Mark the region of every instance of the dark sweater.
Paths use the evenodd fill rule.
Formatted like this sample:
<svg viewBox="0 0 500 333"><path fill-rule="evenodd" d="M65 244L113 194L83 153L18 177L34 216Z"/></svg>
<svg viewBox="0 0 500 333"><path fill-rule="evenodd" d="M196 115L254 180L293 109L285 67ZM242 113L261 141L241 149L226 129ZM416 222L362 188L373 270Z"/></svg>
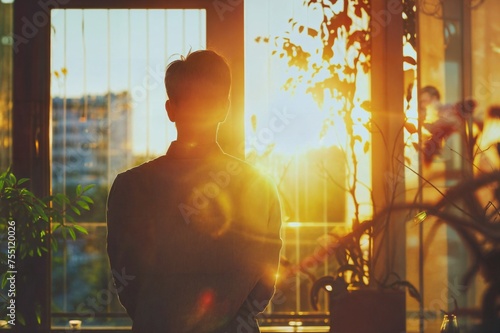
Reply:
<svg viewBox="0 0 500 333"><path fill-rule="evenodd" d="M114 278L121 302L133 321L133 332L198 333L220 333L259 332L255 316L265 308L273 295L281 245L280 232L281 220L279 200L274 185L248 164L222 152L217 144L189 148L173 141L166 155L118 175L109 193L107 219L108 227L108 252L112 271L128 275L125 282Z"/></svg>

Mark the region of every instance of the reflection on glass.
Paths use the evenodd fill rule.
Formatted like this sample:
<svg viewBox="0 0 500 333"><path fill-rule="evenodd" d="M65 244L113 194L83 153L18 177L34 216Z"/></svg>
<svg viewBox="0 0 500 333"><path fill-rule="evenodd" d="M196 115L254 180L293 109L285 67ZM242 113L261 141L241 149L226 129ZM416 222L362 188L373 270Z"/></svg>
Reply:
<svg viewBox="0 0 500 333"><path fill-rule="evenodd" d="M500 135L497 108L500 102L500 70L494 64L500 60L500 55L496 47L500 42L498 35L499 29L493 12L500 9L498 1L430 1L419 3L419 49L420 87L434 87L439 93L439 97L427 111L427 119L423 125L422 139L434 138L435 149L431 149L433 145L423 146L432 155L424 166L423 176L443 192L450 186L465 178L497 170L500 166L499 149ZM426 331L438 331L441 323L440 310L449 311L454 305L453 300L457 301L460 308L474 309L480 307L484 286L483 278L479 274L467 289L462 285L461 280L471 263L462 241L455 232L445 227L431 229L432 223L424 225L424 239L426 243L424 262L424 295ZM484 207L488 207L488 201L492 199L492 189L483 189L478 197ZM440 199L441 195L434 189L428 187L421 192L426 200ZM473 317L460 317L468 330L476 324ZM425 97L420 94L421 102L425 102Z"/></svg>

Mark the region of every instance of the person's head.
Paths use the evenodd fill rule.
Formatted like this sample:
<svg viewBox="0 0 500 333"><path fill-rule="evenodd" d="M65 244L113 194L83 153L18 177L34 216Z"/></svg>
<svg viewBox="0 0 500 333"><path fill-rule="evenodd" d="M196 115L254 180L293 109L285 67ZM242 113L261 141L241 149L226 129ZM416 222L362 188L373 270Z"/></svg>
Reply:
<svg viewBox="0 0 500 333"><path fill-rule="evenodd" d="M229 97L231 82L231 75L229 67L225 59L214 51L202 50L190 53L184 58L174 61L168 65L165 76L165 85L168 98L165 106L170 120L176 123L177 127L197 127L216 126L225 119L229 105Z"/></svg>
<svg viewBox="0 0 500 333"><path fill-rule="evenodd" d="M419 99L421 107L425 107L430 104L437 101L440 101L440 94L437 88L433 86L428 85L428 86L423 87L420 92L420 99Z"/></svg>
<svg viewBox="0 0 500 333"><path fill-rule="evenodd" d="M437 88L433 86L429 85L424 87L420 90L419 100L420 118L424 120L425 120L427 113L427 107L429 106L440 102L440 94Z"/></svg>

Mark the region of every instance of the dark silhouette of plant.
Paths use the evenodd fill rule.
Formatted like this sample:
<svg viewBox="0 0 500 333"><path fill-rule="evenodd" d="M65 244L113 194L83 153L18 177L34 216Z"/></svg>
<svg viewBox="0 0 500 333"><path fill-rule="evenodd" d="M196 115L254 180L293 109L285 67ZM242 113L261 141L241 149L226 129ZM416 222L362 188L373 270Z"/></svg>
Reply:
<svg viewBox="0 0 500 333"><path fill-rule="evenodd" d="M25 186L30 182L27 178L17 179L10 169L0 174L0 243L8 245L8 251L0 253L1 268L0 272L2 289L6 286L7 280L14 272L18 271L17 282L21 283L25 282L30 266L30 258L41 257L49 252L48 246L52 246L53 250L57 250L58 244L56 235L60 234L63 239L70 238L76 240L77 232L87 234L87 230L74 222L74 216L79 215L84 211L90 210L93 200L85 194L94 186L90 185L85 187L77 186L75 196L71 199L63 194L56 194L41 198L38 197ZM21 324L25 322L24 314L18 311L16 318ZM4 305L0 313L5 313L8 302L2 302ZM0 298L8 301L8 297L0 291Z"/></svg>
<svg viewBox="0 0 500 333"><path fill-rule="evenodd" d="M486 282L486 289L483 294L483 299L481 307L482 315L482 332L489 333L496 333L500 324L500 212L500 171L497 170L474 178L466 178L456 185L450 188L445 192L439 192L442 197L438 202L418 202L394 205L390 210L395 211L400 210L417 212L413 219L415 223L427 223L429 216L437 219L432 223L444 224L455 230L466 246L471 257L471 265L465 273L462 280L462 285L468 288L478 273L482 274ZM388 209L380 214L386 213Z"/></svg>

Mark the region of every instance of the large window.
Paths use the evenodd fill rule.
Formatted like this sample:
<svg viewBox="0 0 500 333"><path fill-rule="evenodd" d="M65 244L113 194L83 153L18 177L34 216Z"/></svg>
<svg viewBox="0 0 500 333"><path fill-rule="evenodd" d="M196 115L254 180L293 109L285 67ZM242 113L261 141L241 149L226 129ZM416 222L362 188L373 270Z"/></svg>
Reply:
<svg viewBox="0 0 500 333"><path fill-rule="evenodd" d="M77 185L96 184L91 195L96 203L90 213L82 215L78 222L89 230L89 235L67 242L52 256L52 306L54 326L66 325L69 319L82 317L86 326L109 324L120 325L129 324L114 294L107 288L111 277L105 249L105 203L109 187L117 173L165 152L170 141L175 140L175 128L169 123L163 108L165 93L162 82L166 64L180 55L206 46L206 19L204 10L112 10L69 9L52 11L51 64L52 141L52 189L72 194ZM320 7L307 7L300 1L258 1L246 3L246 50L245 151L247 160L273 176L278 184L284 214L282 263L289 262L291 268L280 271L279 287L285 296L284 302L273 303L266 315L312 311L308 295L311 285L310 275L318 277L334 272L337 268L332 257L304 272L297 271L332 232L342 234L353 224L369 217L371 213L369 186L371 179L370 135L367 128L369 113L366 107L370 99L370 74L366 67L369 63L368 44L356 43L347 53L341 50L331 59L325 60L320 56L310 61L311 70L305 70L301 65L289 67L287 57L280 57L278 48L285 52L284 35L293 34L291 42L301 45L306 53L314 54L322 45L315 36L301 34L298 25L320 28L323 18ZM346 100L345 92L326 80L329 66L340 66L342 71L354 70L356 74L344 79L355 87L353 95ZM369 7L355 15L353 6L348 8L355 22L344 30L343 44L356 32L368 33L369 28ZM309 81L293 89L286 89L286 83L310 75ZM254 24L254 18L262 14L267 24ZM330 16L344 11L343 6L336 6ZM313 92L308 90L307 85L325 86ZM328 69L316 76L314 67ZM325 314L326 298L322 295L321 303ZM353 65L352 57L358 57L359 65ZM297 20L297 30L289 21Z"/></svg>
<svg viewBox="0 0 500 333"><path fill-rule="evenodd" d="M116 296L109 287L111 276L106 251L105 205L109 188L118 173L164 153L176 134L175 128L168 120L164 107L166 95L163 80L167 64L185 54L206 47L206 10L103 10L52 10L51 70L52 132L52 188L54 192L74 193L77 185L96 185L90 194L95 203L90 212L79 217L76 221L88 230L88 236L82 235L75 241L64 241L58 251L53 253L52 266L52 308L55 326L66 325L69 319L83 317L85 326L130 324Z"/></svg>
<svg viewBox="0 0 500 333"><path fill-rule="evenodd" d="M128 327L130 323L110 285L111 278L106 251L105 205L110 185L118 173L164 153L177 135L164 110L165 94L163 79L166 64L187 52L209 47L225 55L234 69L231 112L220 133L221 147L253 164L276 180L283 208L283 246L277 298L264 313L264 324L284 323L290 325L324 324L328 302L321 293L320 311L312 314L309 293L313 279L335 273L338 268L334 257L311 258L319 248L373 215L375 201L384 202L381 187L399 182L403 201L431 200L465 177L500 168L500 115L499 26L494 19L500 5L497 0L404 0L402 17L392 17L386 12L391 1L315 1L289 0L207 1L203 0L123 2L131 6L152 6L156 9L121 9L118 1L73 0L50 11L50 27L43 26L16 55L18 75L12 76L12 4L0 1L0 168L5 170L13 158L32 181L38 192L74 192L78 185L96 185L89 194L96 204L76 220L88 230L88 235L79 234L76 241L61 240L59 249L51 254L51 318L53 327L67 326L70 319L81 319L84 326ZM386 256L402 266L403 278L420 287L424 300L421 305L407 298L407 331L438 332L442 310L453 310L455 298L462 309L477 310L485 284L479 276L467 292L459 282L468 265L467 254L456 234L449 228L428 223L417 226L403 223L399 233L391 236L404 245ZM440 149L425 150L425 141L432 136L432 126L451 108L466 106L470 115L462 129L439 136ZM23 29L20 18L40 12L39 4L26 2L18 10L17 32ZM422 88L431 86L440 94L432 103L425 99ZM377 135L384 131L400 145L382 141ZM460 317L461 325L474 326L477 319ZM16 83L16 103L12 112L12 77ZM368 255L373 244L364 244L363 255ZM86 5L111 9L83 9ZM15 120L13 143L11 117ZM387 27L397 20L396 29Z"/></svg>

